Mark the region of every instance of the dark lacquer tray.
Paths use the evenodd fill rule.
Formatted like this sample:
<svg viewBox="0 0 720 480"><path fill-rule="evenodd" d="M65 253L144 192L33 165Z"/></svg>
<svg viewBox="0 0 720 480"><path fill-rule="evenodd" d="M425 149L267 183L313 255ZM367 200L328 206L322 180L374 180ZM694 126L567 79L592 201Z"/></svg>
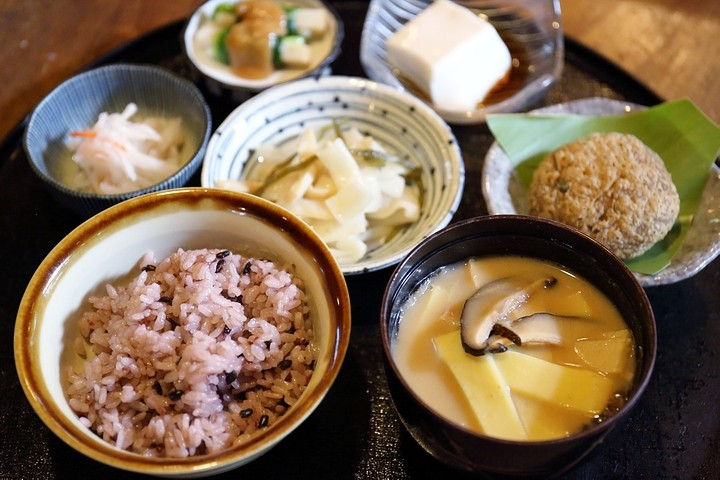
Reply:
<svg viewBox="0 0 720 480"><path fill-rule="evenodd" d="M715 261L695 276L680 283L647 289L658 322L659 350L654 376L638 407L621 427L616 429L585 463L563 478L570 479L630 478L635 479L720 478L720 261ZM395 414L383 372L378 320L381 297L392 269L347 278L353 306L353 328L350 347L339 378L321 405L300 428L268 454L237 470L224 474L220 478L279 478L388 479L463 478L465 474L451 470L424 452L410 437ZM53 202L32 174L21 147L22 123L0 145L0 362L3 407L0 411L0 478L44 479L81 478L132 478L136 476L90 460L62 443L42 424L23 395L14 366L12 341L15 317L24 288L42 259L62 237L79 224L79 220ZM621 70L594 53L568 40L565 69L561 80L543 102L547 104L593 96L623 99L651 106L661 100ZM159 30L129 44L97 62L101 64L122 61L160 64L184 75L189 75L180 47L181 22ZM487 214L481 191L481 164L493 138L485 126L465 126L453 128L465 157L467 177L463 201L455 219ZM357 52L367 3L358 1L339 1L335 5L345 21L346 35L342 53L334 65L334 74L364 76ZM215 127L235 106L229 99L215 99L208 95Z"/></svg>

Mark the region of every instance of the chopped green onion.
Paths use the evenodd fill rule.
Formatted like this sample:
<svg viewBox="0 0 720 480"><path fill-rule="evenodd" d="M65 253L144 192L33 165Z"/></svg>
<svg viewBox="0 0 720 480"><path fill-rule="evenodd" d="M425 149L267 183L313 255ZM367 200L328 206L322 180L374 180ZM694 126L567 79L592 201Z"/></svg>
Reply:
<svg viewBox="0 0 720 480"><path fill-rule="evenodd" d="M289 5L284 7L286 18L286 24L288 35L299 35L295 26L294 13L299 7L293 5Z"/></svg>
<svg viewBox="0 0 720 480"><path fill-rule="evenodd" d="M265 182L274 181L274 177L285 168L296 158L297 154L291 154L288 158L279 163L275 169L265 180ZM255 154L253 150L250 155L251 157Z"/></svg>
<svg viewBox="0 0 720 480"><path fill-rule="evenodd" d="M215 58L219 61L224 64L229 65L229 56L226 41L228 35L230 30L229 28L225 28L220 30L217 34L215 38L213 51Z"/></svg>
<svg viewBox="0 0 720 480"><path fill-rule="evenodd" d="M342 127L341 122L334 118L332 120L332 127L334 130L336 137L342 139Z"/></svg>
<svg viewBox="0 0 720 480"><path fill-rule="evenodd" d="M384 167L388 162L393 161L393 157L386 153L374 150L358 149L351 149L350 152L357 161L363 161L369 165L375 167Z"/></svg>
<svg viewBox="0 0 720 480"><path fill-rule="evenodd" d="M331 129L334 133L336 138L342 138L342 127L350 122L347 118L337 119L333 118L330 124L324 126L319 129L317 136L318 139L323 139L328 133Z"/></svg>
<svg viewBox="0 0 720 480"><path fill-rule="evenodd" d="M213 17L214 19L216 15L224 13L230 13L235 14L235 4L228 2L226 3L220 3L215 9L213 13Z"/></svg>

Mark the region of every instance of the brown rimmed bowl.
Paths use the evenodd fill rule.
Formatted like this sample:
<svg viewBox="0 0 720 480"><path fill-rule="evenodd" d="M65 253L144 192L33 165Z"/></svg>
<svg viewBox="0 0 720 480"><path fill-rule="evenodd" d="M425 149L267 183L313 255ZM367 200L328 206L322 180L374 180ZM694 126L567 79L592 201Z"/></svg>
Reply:
<svg viewBox="0 0 720 480"><path fill-rule="evenodd" d="M184 188L148 194L111 207L86 221L66 236L44 259L29 282L18 311L14 335L15 362L21 385L33 409L52 432L71 447L94 460L124 470L157 476L176 477L199 477L217 474L240 466L260 456L282 441L314 411L333 384L347 351L350 332L350 302L344 277L331 254L320 239L300 220L274 204L253 196L205 188ZM309 304L316 350L315 369L308 386L297 402L273 425L247 442L219 453L183 458L151 458L119 449L103 440L82 424L69 406L64 394L61 367L71 353L79 312L90 294L97 294L104 284L126 277L148 251L153 251L158 259L166 257L180 247L234 249L294 265L296 275L303 279Z"/></svg>

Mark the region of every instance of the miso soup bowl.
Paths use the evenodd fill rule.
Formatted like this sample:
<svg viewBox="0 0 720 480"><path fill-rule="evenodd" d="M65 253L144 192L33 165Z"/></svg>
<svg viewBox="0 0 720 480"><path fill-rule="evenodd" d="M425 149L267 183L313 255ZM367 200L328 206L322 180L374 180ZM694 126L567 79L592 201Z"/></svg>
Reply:
<svg viewBox="0 0 720 480"><path fill-rule="evenodd" d="M499 215L473 218L452 224L424 240L396 267L387 286L382 303L380 325L387 379L395 408L405 427L422 448L442 462L457 469L494 476L531 476L545 478L563 474L581 463L596 446L621 422L625 421L638 402L650 379L656 355L657 339L655 320L646 294L633 275L621 261L608 250L589 237L559 223L533 217L512 215ZM393 347L398 335L401 308L408 297L431 273L442 267L470 258L497 255L517 255L549 261L566 267L593 284L613 302L626 321L635 338L636 374L626 403L615 415L578 433L562 439L539 441L509 441L479 434L453 423L436 413L412 391L393 358Z"/></svg>

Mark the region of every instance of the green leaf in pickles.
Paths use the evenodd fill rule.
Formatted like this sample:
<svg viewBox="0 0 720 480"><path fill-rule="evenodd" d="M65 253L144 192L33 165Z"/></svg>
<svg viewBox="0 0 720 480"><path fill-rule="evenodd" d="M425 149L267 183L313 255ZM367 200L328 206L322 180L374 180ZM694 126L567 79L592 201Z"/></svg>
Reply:
<svg viewBox="0 0 720 480"><path fill-rule="evenodd" d="M682 99L661 104L647 109L619 115L535 114L495 114L487 116L487 123L497 142L510 159L522 184L528 188L535 169L545 156L561 146L596 132L620 132L634 135L660 155L672 176L680 198L680 212L675 226L665 239L659 242L643 255L626 262L629 268L636 273L652 275L665 268L680 248L697 211L712 165L720 151L720 127L713 122L688 99Z"/></svg>

